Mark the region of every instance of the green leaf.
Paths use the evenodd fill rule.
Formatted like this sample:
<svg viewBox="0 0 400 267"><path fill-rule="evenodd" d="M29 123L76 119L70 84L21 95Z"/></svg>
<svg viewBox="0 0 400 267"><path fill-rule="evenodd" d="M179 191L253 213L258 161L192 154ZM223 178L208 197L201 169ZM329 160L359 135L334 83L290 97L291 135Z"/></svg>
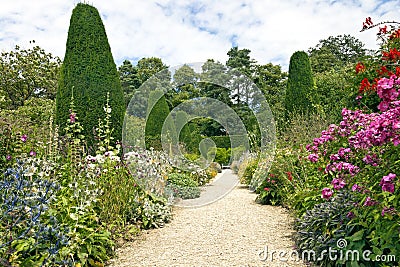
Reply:
<svg viewBox="0 0 400 267"><path fill-rule="evenodd" d="M353 241L358 241L363 239L363 237L365 229L361 229L363 230L360 230L351 236L349 239Z"/></svg>

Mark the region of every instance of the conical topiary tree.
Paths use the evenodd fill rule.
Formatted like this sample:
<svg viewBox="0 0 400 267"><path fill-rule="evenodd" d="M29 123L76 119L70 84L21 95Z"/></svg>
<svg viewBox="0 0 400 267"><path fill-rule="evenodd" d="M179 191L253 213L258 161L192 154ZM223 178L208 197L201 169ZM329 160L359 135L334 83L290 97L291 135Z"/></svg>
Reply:
<svg viewBox="0 0 400 267"><path fill-rule="evenodd" d="M285 109L287 118L294 113L306 113L312 109L312 104L310 100L309 94L311 94L314 85L311 68L310 61L308 56L306 52L302 51L297 51L292 55L290 59L289 70L285 102Z"/></svg>
<svg viewBox="0 0 400 267"><path fill-rule="evenodd" d="M60 74L56 102L56 121L60 128L61 134L63 134L64 125L68 117L71 97L73 93L76 111L81 119L87 144L91 147L96 144L93 133L97 126L100 119L105 117L105 109L107 98L107 93L109 93L109 104L112 110L111 115L111 127L114 129L113 134L114 141L121 140L123 120L125 110L124 97L116 67L101 18L96 8L88 4L78 3L74 9L71 16L65 55Z"/></svg>
<svg viewBox="0 0 400 267"><path fill-rule="evenodd" d="M149 97L148 116L146 122L145 132L146 148L152 147L157 150L162 150L162 144L161 135L165 133L170 142L177 143L176 129L171 117L167 121L167 117L170 112L165 96L161 90L157 89L149 93ZM166 127L163 132L164 123L166 123Z"/></svg>

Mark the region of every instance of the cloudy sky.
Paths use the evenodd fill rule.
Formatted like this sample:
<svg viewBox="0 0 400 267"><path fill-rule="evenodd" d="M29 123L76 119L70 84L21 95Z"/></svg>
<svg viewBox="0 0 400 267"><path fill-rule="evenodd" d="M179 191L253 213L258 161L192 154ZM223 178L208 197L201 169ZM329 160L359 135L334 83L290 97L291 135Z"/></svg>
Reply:
<svg viewBox="0 0 400 267"><path fill-rule="evenodd" d="M227 58L226 52L233 46L250 49L252 57L260 64L272 63L281 65L286 71L291 54L299 50L305 50L318 44L319 40L338 35L349 34L361 40L367 48L376 49L376 29L360 32L362 23L369 15L375 23L388 20L400 21L400 0L252 0L132 0L92 0L85 2L97 7L102 17L117 66L126 58L135 62L140 58L153 56L162 58L163 62L170 66L174 66L186 63L202 62L210 58L225 62ZM70 17L73 8L80 1L74 0L2 0L0 11L0 51L9 51L16 45L29 48L29 41L34 39L36 43L47 51L63 59Z"/></svg>

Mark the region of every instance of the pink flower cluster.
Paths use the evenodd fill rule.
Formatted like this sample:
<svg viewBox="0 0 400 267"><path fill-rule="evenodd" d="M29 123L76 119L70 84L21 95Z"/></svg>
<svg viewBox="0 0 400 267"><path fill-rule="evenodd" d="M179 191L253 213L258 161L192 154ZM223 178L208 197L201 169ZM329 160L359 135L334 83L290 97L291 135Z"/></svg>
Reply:
<svg viewBox="0 0 400 267"><path fill-rule="evenodd" d="M356 175L360 170L360 168L359 167L347 162L342 162L334 162L327 165L325 171L328 172L344 172L346 171L352 176Z"/></svg>
<svg viewBox="0 0 400 267"><path fill-rule="evenodd" d="M393 180L396 178L396 174L390 173L388 175L383 177L380 182L380 185L383 191L388 191L386 192L394 193L395 187Z"/></svg>
<svg viewBox="0 0 400 267"><path fill-rule="evenodd" d="M374 200L370 197L367 197L363 205L366 206L373 206L378 204L380 203Z"/></svg>
<svg viewBox="0 0 400 267"><path fill-rule="evenodd" d="M380 163L380 159L379 161L377 154L371 154L373 155L368 154L362 159L365 164L370 165L376 167Z"/></svg>
<svg viewBox="0 0 400 267"><path fill-rule="evenodd" d="M314 163L318 161L319 157L318 154L313 153L309 155L308 158L310 161Z"/></svg>
<svg viewBox="0 0 400 267"><path fill-rule="evenodd" d="M333 190L329 188L325 187L327 188L323 188L322 191L322 198L327 199L329 199L333 194Z"/></svg>
<svg viewBox="0 0 400 267"><path fill-rule="evenodd" d="M342 188L346 185L345 181L341 178L337 178L333 179L331 183L336 191L337 190L338 190Z"/></svg>
<svg viewBox="0 0 400 267"><path fill-rule="evenodd" d="M343 159L347 161L350 157L351 149L349 148L340 148L338 151L338 153L331 155L330 158L331 161L337 161L341 159Z"/></svg>
<svg viewBox="0 0 400 267"><path fill-rule="evenodd" d="M400 85L400 78L397 78L396 75L391 75L389 79L384 77L380 79L377 83L377 93L378 95L382 100L378 107L380 111L385 111L389 109L390 105L391 102L396 101L399 95L399 93L396 88L396 86Z"/></svg>

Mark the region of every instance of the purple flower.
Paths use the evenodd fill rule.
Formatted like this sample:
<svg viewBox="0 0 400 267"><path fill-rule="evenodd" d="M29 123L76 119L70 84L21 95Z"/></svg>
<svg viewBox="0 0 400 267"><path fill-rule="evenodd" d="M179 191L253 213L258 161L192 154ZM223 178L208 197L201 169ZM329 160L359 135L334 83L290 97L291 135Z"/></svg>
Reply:
<svg viewBox="0 0 400 267"><path fill-rule="evenodd" d="M340 178L337 178L333 179L331 183L333 186L335 190L337 190L343 188L346 184L344 180Z"/></svg>
<svg viewBox="0 0 400 267"><path fill-rule="evenodd" d="M339 155L338 154L334 154L330 156L330 160L332 161L336 161L340 159Z"/></svg>
<svg viewBox="0 0 400 267"><path fill-rule="evenodd" d="M396 178L396 174L390 173L386 176L383 176L382 180L381 178L381 186L382 184L383 183L387 182L391 182Z"/></svg>
<svg viewBox="0 0 400 267"><path fill-rule="evenodd" d="M361 191L362 188L358 185L356 184L355 183L352 187L352 191Z"/></svg>
<svg viewBox="0 0 400 267"><path fill-rule="evenodd" d="M396 174L391 173L386 176L383 176L383 177L380 182L380 186L382 187L382 190L388 192L393 193L395 189L393 181L396 177Z"/></svg>
<svg viewBox="0 0 400 267"><path fill-rule="evenodd" d="M392 183L386 183L382 185L382 191L391 192L389 193L394 193L395 187L394 189L394 184Z"/></svg>
<svg viewBox="0 0 400 267"><path fill-rule="evenodd" d="M329 199L333 194L333 190L329 188L323 188L321 194L322 192L322 198L327 199Z"/></svg>
<svg viewBox="0 0 400 267"><path fill-rule="evenodd" d="M25 134L21 136L21 141L25 143L27 140L27 135Z"/></svg>
<svg viewBox="0 0 400 267"><path fill-rule="evenodd" d="M378 203L369 197L367 197L363 205L366 206L372 206Z"/></svg>
<svg viewBox="0 0 400 267"><path fill-rule="evenodd" d="M350 211L350 212L347 213L346 217L350 219L354 218L355 216L355 214L354 213Z"/></svg>
<svg viewBox="0 0 400 267"><path fill-rule="evenodd" d="M7 155L6 157L6 161L7 159L8 161L12 159L12 156L11 155Z"/></svg>
<svg viewBox="0 0 400 267"><path fill-rule="evenodd" d="M29 154L29 155L34 157L35 155L36 157L36 152L32 150L31 150Z"/></svg>
<svg viewBox="0 0 400 267"><path fill-rule="evenodd" d="M308 157L309 160L314 163L318 161L318 157L319 158L317 154L310 154Z"/></svg>
<svg viewBox="0 0 400 267"><path fill-rule="evenodd" d="M74 123L76 120L76 113L70 113L69 118L70 116L70 123Z"/></svg>

